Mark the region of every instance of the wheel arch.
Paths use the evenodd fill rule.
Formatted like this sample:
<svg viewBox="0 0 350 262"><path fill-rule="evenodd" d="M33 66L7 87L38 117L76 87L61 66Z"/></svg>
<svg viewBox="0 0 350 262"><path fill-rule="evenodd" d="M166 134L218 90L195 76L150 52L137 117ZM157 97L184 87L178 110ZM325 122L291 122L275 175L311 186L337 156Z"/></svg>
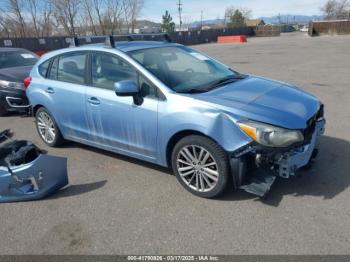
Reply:
<svg viewBox="0 0 350 262"><path fill-rule="evenodd" d="M176 133L170 138L167 144L166 151L166 158L167 166L170 167L172 166L171 159L171 155L173 150L175 146L179 141L185 137L192 135L197 135L205 137L212 140L213 141L219 145L221 145L211 137L210 137L202 132L196 130L192 130L188 129L189 130L183 130Z"/></svg>
<svg viewBox="0 0 350 262"><path fill-rule="evenodd" d="M33 106L32 111L33 116L35 116L36 112L42 107L46 108L43 106L45 105L40 104L36 104L38 105Z"/></svg>
<svg viewBox="0 0 350 262"><path fill-rule="evenodd" d="M43 108L47 111L48 111L51 116L55 122L59 131L60 131L63 137L64 137L64 134L62 132L62 128L61 124L60 124L52 113L45 105L41 104L36 104L36 105L32 107L32 115L35 119L37 111L41 108Z"/></svg>

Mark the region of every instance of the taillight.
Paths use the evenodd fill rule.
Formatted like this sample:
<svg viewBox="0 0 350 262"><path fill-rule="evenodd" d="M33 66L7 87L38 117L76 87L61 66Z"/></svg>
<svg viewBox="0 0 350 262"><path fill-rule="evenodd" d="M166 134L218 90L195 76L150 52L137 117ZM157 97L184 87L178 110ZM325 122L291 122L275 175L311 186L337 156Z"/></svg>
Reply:
<svg viewBox="0 0 350 262"><path fill-rule="evenodd" d="M32 80L32 77L28 76L30 77L25 78L23 81L23 83L26 90L29 86Z"/></svg>

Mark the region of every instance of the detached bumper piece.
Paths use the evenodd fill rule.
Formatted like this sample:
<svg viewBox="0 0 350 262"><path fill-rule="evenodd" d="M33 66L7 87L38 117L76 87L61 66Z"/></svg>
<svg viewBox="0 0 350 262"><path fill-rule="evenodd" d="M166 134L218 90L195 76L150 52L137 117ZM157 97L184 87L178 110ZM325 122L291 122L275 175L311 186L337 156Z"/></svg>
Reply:
<svg viewBox="0 0 350 262"><path fill-rule="evenodd" d="M17 140L6 143L0 146L0 203L34 200L41 199L55 192L68 184L67 167L67 159L48 155L30 142L26 141L15 141ZM0 133L0 143L5 137L9 137L10 133L7 129L6 131Z"/></svg>
<svg viewBox="0 0 350 262"><path fill-rule="evenodd" d="M242 181L238 187L239 188L245 190L246 192L254 194L260 197L264 197L268 193L277 177L288 178L295 175L299 169L308 165L317 156L318 150L316 149L316 145L318 137L325 133L325 120L322 118L315 122L315 127L311 136L309 143L300 147L294 148L286 152L281 153L263 154L258 153L253 147L247 147L250 151L245 150L244 154L254 160L257 168L255 168L249 172L252 177L248 180L243 172L237 172L237 168L233 168L232 161L231 162L231 166L235 174L239 173L240 181ZM238 156L242 156L241 152Z"/></svg>
<svg viewBox="0 0 350 262"><path fill-rule="evenodd" d="M249 193L256 195L260 197L264 197L270 190L272 186L276 179L276 176L275 176L270 173L265 171L266 170L260 169L252 178L249 183L240 187L240 188Z"/></svg>

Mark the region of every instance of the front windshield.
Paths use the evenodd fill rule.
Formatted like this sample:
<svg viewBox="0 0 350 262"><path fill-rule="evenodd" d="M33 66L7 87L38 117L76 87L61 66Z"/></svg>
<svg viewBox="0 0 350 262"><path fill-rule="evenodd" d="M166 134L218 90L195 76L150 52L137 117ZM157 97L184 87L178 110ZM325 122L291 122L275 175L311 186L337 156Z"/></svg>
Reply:
<svg viewBox="0 0 350 262"><path fill-rule="evenodd" d="M38 56L33 53L24 50L21 50L17 51L0 52L0 69L7 68L25 66L33 66L38 60Z"/></svg>
<svg viewBox="0 0 350 262"><path fill-rule="evenodd" d="M239 76L240 75L223 65L198 52L186 47L177 46L175 47L166 47L138 50L129 52L130 56L142 65L166 85L177 92L204 92L212 89L214 85Z"/></svg>

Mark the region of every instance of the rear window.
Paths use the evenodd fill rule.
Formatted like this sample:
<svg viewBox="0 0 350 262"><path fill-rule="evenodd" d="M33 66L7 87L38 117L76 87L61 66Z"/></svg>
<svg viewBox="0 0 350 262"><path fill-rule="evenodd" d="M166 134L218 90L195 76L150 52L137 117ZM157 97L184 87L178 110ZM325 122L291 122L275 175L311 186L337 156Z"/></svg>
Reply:
<svg viewBox="0 0 350 262"><path fill-rule="evenodd" d="M38 70L39 68L39 74L44 77L48 76L47 75L48 70L49 66L51 60L49 60L39 65Z"/></svg>
<svg viewBox="0 0 350 262"><path fill-rule="evenodd" d="M16 51L0 52L0 69L6 68L17 67L28 66L32 66L38 61L39 57L33 53L23 50L24 51L20 50L21 51Z"/></svg>

